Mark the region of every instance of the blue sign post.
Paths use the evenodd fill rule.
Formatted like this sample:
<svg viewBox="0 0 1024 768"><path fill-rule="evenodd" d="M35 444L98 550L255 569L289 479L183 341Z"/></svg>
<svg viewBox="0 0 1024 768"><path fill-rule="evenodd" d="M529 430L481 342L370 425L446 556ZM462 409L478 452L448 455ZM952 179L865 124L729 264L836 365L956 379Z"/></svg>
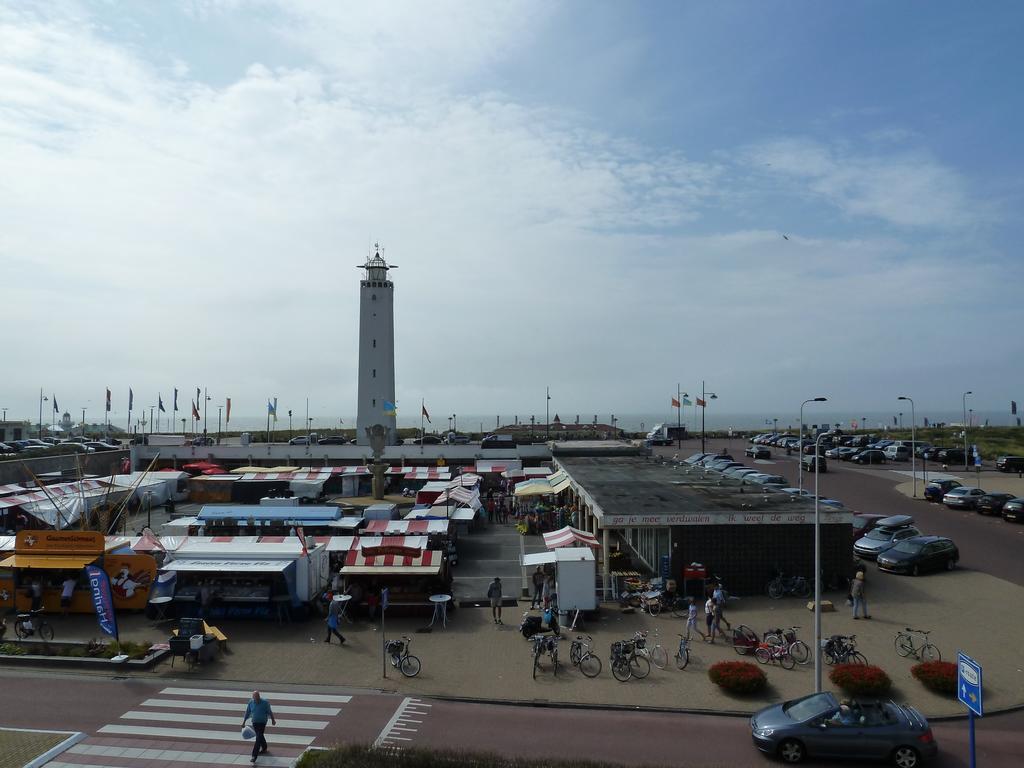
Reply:
<svg viewBox="0 0 1024 768"><path fill-rule="evenodd" d="M969 709L969 743L971 768L975 768L976 764L975 741L975 717L983 717L982 672L982 668L978 663L962 652L958 652L958 668L957 691L958 699Z"/></svg>

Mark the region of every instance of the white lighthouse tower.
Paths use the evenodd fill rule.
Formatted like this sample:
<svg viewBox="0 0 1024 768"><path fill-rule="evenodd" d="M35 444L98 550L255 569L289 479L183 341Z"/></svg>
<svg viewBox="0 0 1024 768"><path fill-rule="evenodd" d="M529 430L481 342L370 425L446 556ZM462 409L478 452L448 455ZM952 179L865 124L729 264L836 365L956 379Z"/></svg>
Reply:
<svg viewBox="0 0 1024 768"><path fill-rule="evenodd" d="M395 401L394 334L394 286L388 276L388 271L397 265L388 265L380 253L380 244L374 244L374 255L358 267L365 272L360 284L359 365L357 426L357 445L370 445L365 430L378 423L387 429L387 445L397 444L396 416L393 408Z"/></svg>

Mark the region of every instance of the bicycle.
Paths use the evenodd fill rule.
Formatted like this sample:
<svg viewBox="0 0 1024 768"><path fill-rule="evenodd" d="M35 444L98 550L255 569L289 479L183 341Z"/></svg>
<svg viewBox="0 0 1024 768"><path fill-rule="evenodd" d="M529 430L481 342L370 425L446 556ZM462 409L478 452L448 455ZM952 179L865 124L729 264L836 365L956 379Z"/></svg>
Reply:
<svg viewBox="0 0 1024 768"><path fill-rule="evenodd" d="M635 643L630 639L629 641L617 641L611 645L611 665L613 676L622 683L633 677L640 679L645 678L650 672L651 665L647 658L636 653Z"/></svg>
<svg viewBox="0 0 1024 768"><path fill-rule="evenodd" d="M409 654L409 648L411 641L408 636L403 636L399 639L389 640L386 645L386 651L393 667L398 668L405 677L415 677L421 669L421 663L418 657Z"/></svg>
<svg viewBox="0 0 1024 768"><path fill-rule="evenodd" d="M668 661L668 656L667 652L660 644L656 644L648 649L647 642L648 631L644 630L635 632L633 638L637 654L648 659L657 668L662 670L666 668ZM657 637L657 631L654 636Z"/></svg>
<svg viewBox="0 0 1024 768"><path fill-rule="evenodd" d="M689 643L689 639L686 635L678 634L680 639L678 651L675 656L677 668L681 670L686 668L690 660Z"/></svg>
<svg viewBox="0 0 1024 768"><path fill-rule="evenodd" d="M867 665L867 659L863 654L856 650L856 635L845 636L839 635L833 635L823 643L823 649L825 662L830 665L841 664L854 664Z"/></svg>
<svg viewBox="0 0 1024 768"><path fill-rule="evenodd" d="M805 577L799 576L786 576L779 570L776 575L766 586L766 592L771 599L780 599L785 596L795 596L799 598L808 598L811 593L811 585Z"/></svg>
<svg viewBox="0 0 1024 768"><path fill-rule="evenodd" d="M769 630L764 637L764 642L770 645L785 645L788 649L789 653L798 664L804 665L808 663L811 657L809 648L806 643L800 640L796 637L796 631L801 628L798 626L793 626L786 630L778 629Z"/></svg>
<svg viewBox="0 0 1024 768"><path fill-rule="evenodd" d="M558 644L559 638L555 636L535 635L531 638L533 657L533 678L536 679L540 664L541 657L547 653L550 657L552 661L552 670L554 675L557 676L558 666Z"/></svg>
<svg viewBox="0 0 1024 768"><path fill-rule="evenodd" d="M755 651L755 657L760 664L767 664L772 661L778 661L781 666L785 669L793 669L796 664L795 659L790 655L788 646L784 645L774 645L766 643L762 643Z"/></svg>
<svg viewBox="0 0 1024 768"><path fill-rule="evenodd" d="M17 637L24 640L34 635L45 641L53 640L54 636L54 630L52 626L41 617L43 613L41 609L33 610L28 613L18 613L15 625L15 629Z"/></svg>
<svg viewBox="0 0 1024 768"><path fill-rule="evenodd" d="M570 646L570 662L580 670L586 677L593 678L600 674L602 666L600 659L592 651L592 637L588 635L584 636L578 636L572 642Z"/></svg>
<svg viewBox="0 0 1024 768"><path fill-rule="evenodd" d="M941 654L938 648L928 640L929 631L911 629L906 627L905 630L897 632L894 641L896 652L902 657L907 657L911 655L922 661L932 661L941 660ZM924 642L920 646L915 643L913 635L921 635Z"/></svg>

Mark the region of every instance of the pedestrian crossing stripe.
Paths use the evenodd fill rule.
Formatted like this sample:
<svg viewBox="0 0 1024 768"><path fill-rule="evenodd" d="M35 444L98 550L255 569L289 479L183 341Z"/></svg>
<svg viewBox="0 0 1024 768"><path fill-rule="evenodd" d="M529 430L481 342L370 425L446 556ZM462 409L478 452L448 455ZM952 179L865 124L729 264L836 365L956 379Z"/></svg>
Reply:
<svg viewBox="0 0 1024 768"><path fill-rule="evenodd" d="M209 731L184 728L174 728L150 726L133 726L112 724L101 727L96 733L157 737L169 737L196 740L217 740L237 742L239 738L239 730L225 731ZM274 732L270 738L274 743L307 746L312 743L315 737L284 734Z"/></svg>
<svg viewBox="0 0 1024 768"><path fill-rule="evenodd" d="M121 719L149 721L155 719L161 722L174 723L207 723L217 725L232 725L240 722L240 718L205 714L180 713L176 712L130 711L121 715ZM328 721L304 720L293 720L277 719L276 728L284 728L314 730L322 730L328 726Z"/></svg>
<svg viewBox="0 0 1024 768"><path fill-rule="evenodd" d="M272 700L319 703L343 704L351 702L351 696L335 695L294 693L271 691L261 691L261 697ZM160 695L174 695L217 698L239 698L249 700L252 695L252 690L230 690L170 687L162 690Z"/></svg>
<svg viewBox="0 0 1024 768"><path fill-rule="evenodd" d="M194 701L182 699L173 699L151 698L142 702L139 706L224 711L236 712L241 710L239 704L232 702L208 701ZM336 716L342 711L338 708L328 707L309 707L290 705L280 705L276 703L277 698L275 694L273 708L275 714L314 715L319 716Z"/></svg>

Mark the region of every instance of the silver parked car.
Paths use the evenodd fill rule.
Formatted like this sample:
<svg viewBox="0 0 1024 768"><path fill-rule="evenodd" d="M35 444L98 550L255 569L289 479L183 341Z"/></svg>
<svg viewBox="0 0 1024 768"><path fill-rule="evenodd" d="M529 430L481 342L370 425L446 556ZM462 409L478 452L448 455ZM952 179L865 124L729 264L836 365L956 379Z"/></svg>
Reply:
<svg viewBox="0 0 1024 768"><path fill-rule="evenodd" d="M938 748L927 720L915 708L890 701L863 699L840 704L830 692L822 692L768 707L755 714L750 720L753 742L760 751L777 756L785 763L798 763L806 757L843 758L886 760L901 768L916 768L937 755Z"/></svg>
<svg viewBox="0 0 1024 768"><path fill-rule="evenodd" d="M879 554L886 551L904 539L914 536L920 535L920 531L913 525L914 521L910 515L897 515L880 519L875 527L854 543L854 553L862 558L876 559Z"/></svg>

